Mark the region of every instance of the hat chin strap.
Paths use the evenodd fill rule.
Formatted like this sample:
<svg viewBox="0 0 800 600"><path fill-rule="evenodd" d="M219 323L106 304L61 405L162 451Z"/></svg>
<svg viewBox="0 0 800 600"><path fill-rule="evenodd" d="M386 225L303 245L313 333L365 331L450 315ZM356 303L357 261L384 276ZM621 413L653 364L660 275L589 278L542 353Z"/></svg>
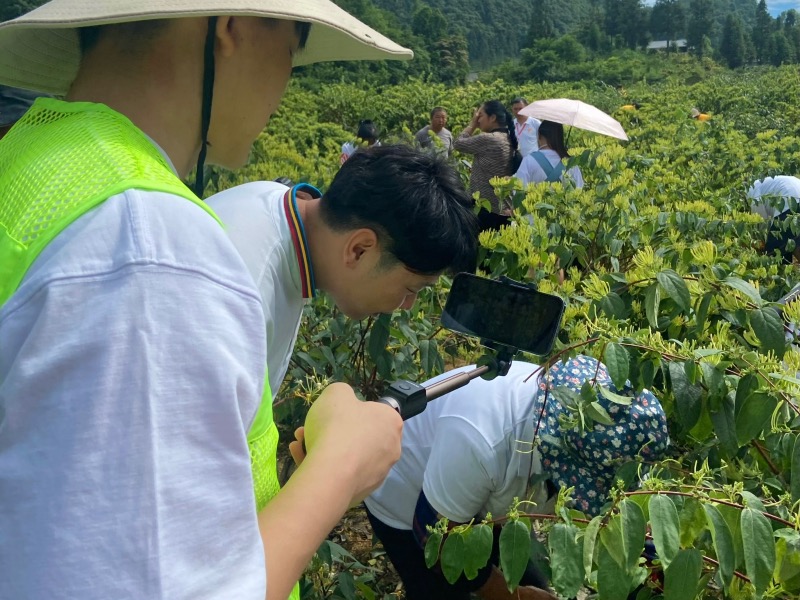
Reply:
<svg viewBox="0 0 800 600"><path fill-rule="evenodd" d="M215 73L215 64L214 47L217 16L211 16L208 21L208 26L204 49L204 66L201 121L201 133L202 141L196 169L194 192L201 199L205 187L204 176L204 167L208 145L208 134L210 123Z"/></svg>

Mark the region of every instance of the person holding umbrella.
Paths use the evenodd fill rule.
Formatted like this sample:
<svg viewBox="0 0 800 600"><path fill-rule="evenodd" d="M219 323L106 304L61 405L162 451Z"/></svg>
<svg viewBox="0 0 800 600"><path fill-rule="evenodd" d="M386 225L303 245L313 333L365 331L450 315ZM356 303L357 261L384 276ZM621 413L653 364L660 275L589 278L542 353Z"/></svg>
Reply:
<svg viewBox="0 0 800 600"><path fill-rule="evenodd" d="M533 183L552 182L569 180L578 188L582 188L584 184L583 177L579 167L575 166L565 172L565 161L570 157L564 138L563 124L545 120L541 122L538 132L538 139L539 149L524 157L520 166L514 176L522 181L525 185Z"/></svg>

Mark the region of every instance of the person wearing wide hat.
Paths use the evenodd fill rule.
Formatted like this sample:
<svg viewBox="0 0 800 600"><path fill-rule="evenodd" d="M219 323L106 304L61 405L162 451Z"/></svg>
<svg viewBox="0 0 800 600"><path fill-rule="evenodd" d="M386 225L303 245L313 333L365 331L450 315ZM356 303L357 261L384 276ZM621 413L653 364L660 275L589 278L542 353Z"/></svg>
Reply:
<svg viewBox="0 0 800 600"><path fill-rule="evenodd" d="M43 96L41 93L0 85L0 140L30 107L36 98Z"/></svg>
<svg viewBox="0 0 800 600"><path fill-rule="evenodd" d="M54 0L0 27L0 83L66 97L39 99L0 142L0 565L0 598L211 598L286 599L310 557L348 506L374 489L399 453L400 418L386 406L359 402L350 388L338 383L325 390L306 420L308 459L279 493L274 465L277 439L265 377L264 319L257 287L214 214L201 202L203 162L236 168L247 159L250 145L276 109L293 66L324 60L408 58L411 54L326 0ZM257 515L254 481L275 498ZM195 194L180 181L196 164L198 176Z"/></svg>
<svg viewBox="0 0 800 600"><path fill-rule="evenodd" d="M539 366L515 360L508 374L489 381L479 379L430 403L425 411L405 423L402 456L390 471L384 483L365 500L370 522L404 583L408 600L467 600L474 591L485 599L523 598L543 600L552 598L541 575L529 568L519 589L509 594L498 565L497 536L491 561L472 581L462 577L451 585L439 569L427 569L423 551L428 526L443 516L453 523L479 522L489 512L496 520L506 514L515 498L532 500L529 512L551 514L558 488L571 488L573 507L591 516L600 514L622 466L641 457L649 463L663 458L669 442L665 412L653 394L646 390L636 393L628 387L617 391L605 366L592 357L580 356L553 364L544 375ZM630 398L630 405L614 404L597 390L596 401L606 412L612 424L593 422L587 430L580 427L569 397L579 397L583 384L588 381ZM428 381L428 385L470 368L465 366Z"/></svg>

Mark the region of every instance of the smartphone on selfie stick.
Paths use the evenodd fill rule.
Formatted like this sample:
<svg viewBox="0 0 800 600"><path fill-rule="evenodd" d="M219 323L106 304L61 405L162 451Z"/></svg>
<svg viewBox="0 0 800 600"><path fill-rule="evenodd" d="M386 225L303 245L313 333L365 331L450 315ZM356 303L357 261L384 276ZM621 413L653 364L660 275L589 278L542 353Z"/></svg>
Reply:
<svg viewBox="0 0 800 600"><path fill-rule="evenodd" d="M507 374L514 356L521 350L539 355L546 355L551 351L559 330L565 303L559 296L540 292L534 287L503 277L495 280L461 272L455 277L441 317L441 324L448 330L479 338L482 345L490 350L479 361L475 369L460 373L427 387L402 379L391 384L384 395L376 401L392 406L406 420L424 411L428 402L465 385L478 377L489 379Z"/></svg>

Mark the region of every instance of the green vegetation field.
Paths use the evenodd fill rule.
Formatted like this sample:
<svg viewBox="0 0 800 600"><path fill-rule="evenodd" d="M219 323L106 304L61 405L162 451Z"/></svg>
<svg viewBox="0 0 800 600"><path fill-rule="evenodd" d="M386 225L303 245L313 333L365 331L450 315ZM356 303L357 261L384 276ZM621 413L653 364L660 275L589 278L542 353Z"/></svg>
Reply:
<svg viewBox="0 0 800 600"><path fill-rule="evenodd" d="M562 506L552 520L527 516L528 507L510 507L509 526L527 532L533 525L545 542L534 549L551 568L556 591L569 598L580 588L599 590L599 598L620 599L651 572L665 571L664 589L645 592L668 599L794 597L800 594L800 385L800 354L785 337L785 324L770 305L800 280L798 270L758 251L767 236L765 224L750 212L745 193L752 181L772 174L800 174L800 75L796 68L782 68L705 74L691 85L673 78L654 86L641 83L620 89L601 84L542 84L511 87L501 82L450 88L418 81L372 90L341 83L308 89L294 83L279 112L256 144L252 165L234 174L215 172L208 192L246 181L286 176L325 187L337 170L340 144L350 139L358 119L371 117L380 125L384 140L403 141L426 122L430 107L443 104L450 112L449 128L457 134L479 102L490 99L571 97L585 100L617 116L631 136L628 144L574 130L569 144L588 184L582 191L542 185L524 192L512 183L499 181L498 188L514 195L519 219L504 232L482 236L492 273L536 282L540 289L561 295L568 304L559 341L551 356L531 358L539 364L582 351L605 360L615 381L653 389L668 413L673 444L670 460L651 466L651 476L636 494L619 489L609 512L591 521ZM327 379L347 379L372 398L393 378L421 379L479 355L477 348L440 330L437 319L448 284L446 280L408 314L349 323L322 299L309 309L288 380L280 392L279 421L288 428L301 420L307 402ZM366 564L356 569L337 545L326 545L304 583L305 597L380 598L393 591L382 584L382 567ZM451 576L470 566L470 545L480 538L468 528L454 532L442 543ZM601 419L587 397L572 398L572 415L587 426ZM638 559L646 535L653 536L662 561L645 564ZM513 565L530 551L506 551L507 575L513 579ZM693 106L713 116L704 124L688 117ZM785 317L800 322L800 301L785 308ZM620 480L633 479L641 465L621 468ZM620 111L620 106L635 101L642 105L637 112ZM567 265L565 282L559 284L558 267ZM786 226L800 231L800 222L791 216Z"/></svg>

